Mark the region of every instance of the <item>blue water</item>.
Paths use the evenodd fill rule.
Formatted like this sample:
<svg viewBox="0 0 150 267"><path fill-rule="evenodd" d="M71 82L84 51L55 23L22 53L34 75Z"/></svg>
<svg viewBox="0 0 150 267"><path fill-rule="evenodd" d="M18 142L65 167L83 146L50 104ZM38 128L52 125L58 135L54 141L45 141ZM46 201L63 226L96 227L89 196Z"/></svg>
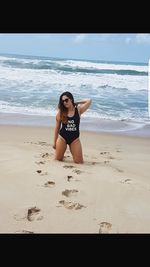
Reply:
<svg viewBox="0 0 150 267"><path fill-rule="evenodd" d="M0 114L15 114L29 116L34 115L40 118L45 117L56 116L58 100L61 93L65 91L70 91L74 96L75 100L90 98L92 99L92 105L83 115L83 119L91 125L92 121L107 121L115 122L119 121L129 123L133 126L149 124L148 107L148 64L141 63L121 62L112 62L96 60L82 60L42 57L0 54ZM114 127L110 127L112 130Z"/></svg>

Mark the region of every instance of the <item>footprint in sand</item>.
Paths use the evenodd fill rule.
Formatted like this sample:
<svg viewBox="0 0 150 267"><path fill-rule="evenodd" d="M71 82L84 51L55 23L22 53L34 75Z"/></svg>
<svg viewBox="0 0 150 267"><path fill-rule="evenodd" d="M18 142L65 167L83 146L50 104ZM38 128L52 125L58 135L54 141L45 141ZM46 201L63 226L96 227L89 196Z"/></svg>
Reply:
<svg viewBox="0 0 150 267"><path fill-rule="evenodd" d="M40 142L23 142L25 143L35 145L48 146L49 146L51 145L43 141L38 141Z"/></svg>
<svg viewBox="0 0 150 267"><path fill-rule="evenodd" d="M73 180L73 176L69 175L67 176L67 180L69 183L72 178Z"/></svg>
<svg viewBox="0 0 150 267"><path fill-rule="evenodd" d="M110 152L107 152L105 151L100 153L101 155L110 154Z"/></svg>
<svg viewBox="0 0 150 267"><path fill-rule="evenodd" d="M81 181L79 179L75 179L73 176L69 175L67 177L67 181L70 182L70 180L75 181Z"/></svg>
<svg viewBox="0 0 150 267"><path fill-rule="evenodd" d="M116 158L112 156L108 156L108 159L114 159Z"/></svg>
<svg viewBox="0 0 150 267"><path fill-rule="evenodd" d="M110 152L108 152L104 151L104 152L99 153L102 155L110 154ZM109 159L115 159L115 157L111 156L106 157ZM105 162L106 162L106 161L105 160Z"/></svg>
<svg viewBox="0 0 150 267"><path fill-rule="evenodd" d="M65 208L69 209L73 209L77 210L83 208L83 207L86 208L85 206L75 202L69 202L64 200L60 200L59 203L63 205Z"/></svg>
<svg viewBox="0 0 150 267"><path fill-rule="evenodd" d="M35 219L38 220L42 220L43 218L43 216L39 215L41 216L38 216L40 211L42 211L37 207L36 206L20 211L20 213L14 215L14 219L18 221L27 219L29 221L34 221Z"/></svg>
<svg viewBox="0 0 150 267"><path fill-rule="evenodd" d="M44 158L48 158L48 157L53 155L53 153L46 153L48 152L40 154L41 157Z"/></svg>
<svg viewBox="0 0 150 267"><path fill-rule="evenodd" d="M109 233L110 229L111 231L112 224L107 222L102 222L98 225L100 225L99 232L100 234L105 233Z"/></svg>
<svg viewBox="0 0 150 267"><path fill-rule="evenodd" d="M72 165L64 165L63 168L74 168L74 166Z"/></svg>
<svg viewBox="0 0 150 267"><path fill-rule="evenodd" d="M41 164L45 164L45 161L40 161L38 162L34 162L39 165Z"/></svg>
<svg viewBox="0 0 150 267"><path fill-rule="evenodd" d="M75 189L71 190L66 189L65 191L62 191L62 195L63 195L67 197L76 196L78 191L78 190Z"/></svg>
<svg viewBox="0 0 150 267"><path fill-rule="evenodd" d="M27 142L29 141L23 143L27 144L31 144L34 145L38 143L34 142Z"/></svg>
<svg viewBox="0 0 150 267"><path fill-rule="evenodd" d="M121 172L123 172L125 171L117 167L112 164L109 166L115 170L115 171L123 173Z"/></svg>
<svg viewBox="0 0 150 267"><path fill-rule="evenodd" d="M32 221L36 219L39 220L43 219L43 216L37 217L38 213L39 215L40 209L39 208L35 206L36 207L32 207L28 209L27 213L27 217L28 221Z"/></svg>
<svg viewBox="0 0 150 267"><path fill-rule="evenodd" d="M72 171L76 173L78 174L81 174L83 172L77 169L76 169Z"/></svg>
<svg viewBox="0 0 150 267"><path fill-rule="evenodd" d="M47 181L44 185L44 187L53 187L55 184L55 182L51 181Z"/></svg>
<svg viewBox="0 0 150 267"><path fill-rule="evenodd" d="M42 170L37 170L36 172L40 174L41 176L45 175L49 175L48 174L47 172L42 172Z"/></svg>
<svg viewBox="0 0 150 267"><path fill-rule="evenodd" d="M126 179L119 182L122 183L131 184L132 179L131 181L131 179Z"/></svg>
<svg viewBox="0 0 150 267"><path fill-rule="evenodd" d="M106 160L105 159L104 164L107 164L111 161Z"/></svg>
<svg viewBox="0 0 150 267"><path fill-rule="evenodd" d="M124 171L118 168L114 168L119 172L124 172Z"/></svg>
<svg viewBox="0 0 150 267"><path fill-rule="evenodd" d="M38 170L35 172L39 173L42 173L42 170Z"/></svg>
<svg viewBox="0 0 150 267"><path fill-rule="evenodd" d="M43 146L50 146L50 144L47 144L49 143L42 141L40 141L36 144Z"/></svg>
<svg viewBox="0 0 150 267"><path fill-rule="evenodd" d="M89 161L85 161L85 163L87 166L96 165L94 164L99 164L99 162L93 161L94 162Z"/></svg>

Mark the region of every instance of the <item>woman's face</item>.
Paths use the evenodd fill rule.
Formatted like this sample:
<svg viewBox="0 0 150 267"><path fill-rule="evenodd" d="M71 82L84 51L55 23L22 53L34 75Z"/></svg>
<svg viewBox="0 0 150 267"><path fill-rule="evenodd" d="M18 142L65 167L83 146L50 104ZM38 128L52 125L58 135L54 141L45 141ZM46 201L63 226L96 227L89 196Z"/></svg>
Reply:
<svg viewBox="0 0 150 267"><path fill-rule="evenodd" d="M72 101L71 100L68 96L64 95L62 97L62 102L65 107L68 108L72 105Z"/></svg>

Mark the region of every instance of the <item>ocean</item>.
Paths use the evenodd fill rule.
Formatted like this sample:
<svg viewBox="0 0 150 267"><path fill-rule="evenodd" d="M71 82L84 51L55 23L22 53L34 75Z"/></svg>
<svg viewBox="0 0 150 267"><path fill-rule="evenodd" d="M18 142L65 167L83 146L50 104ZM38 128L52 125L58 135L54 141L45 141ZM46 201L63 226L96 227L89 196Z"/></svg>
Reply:
<svg viewBox="0 0 150 267"><path fill-rule="evenodd" d="M0 54L0 124L34 125L41 126L54 126L58 102L60 94L65 91L69 91L73 94L75 101L87 98L92 98L92 104L88 110L82 115L81 124L80 128L84 130L103 132L107 132L120 133L143 136L150 136L150 122L148 110L148 63L116 62L96 60L85 60L69 59L34 56L14 55Z"/></svg>

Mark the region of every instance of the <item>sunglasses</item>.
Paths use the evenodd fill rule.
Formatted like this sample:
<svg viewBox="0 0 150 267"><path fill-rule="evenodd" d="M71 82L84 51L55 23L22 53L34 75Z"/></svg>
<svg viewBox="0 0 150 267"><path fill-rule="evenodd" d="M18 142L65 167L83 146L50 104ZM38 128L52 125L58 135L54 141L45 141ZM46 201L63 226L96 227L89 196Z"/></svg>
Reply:
<svg viewBox="0 0 150 267"><path fill-rule="evenodd" d="M61 101L64 103L64 102L68 103L69 99L70 98L67 98Z"/></svg>

